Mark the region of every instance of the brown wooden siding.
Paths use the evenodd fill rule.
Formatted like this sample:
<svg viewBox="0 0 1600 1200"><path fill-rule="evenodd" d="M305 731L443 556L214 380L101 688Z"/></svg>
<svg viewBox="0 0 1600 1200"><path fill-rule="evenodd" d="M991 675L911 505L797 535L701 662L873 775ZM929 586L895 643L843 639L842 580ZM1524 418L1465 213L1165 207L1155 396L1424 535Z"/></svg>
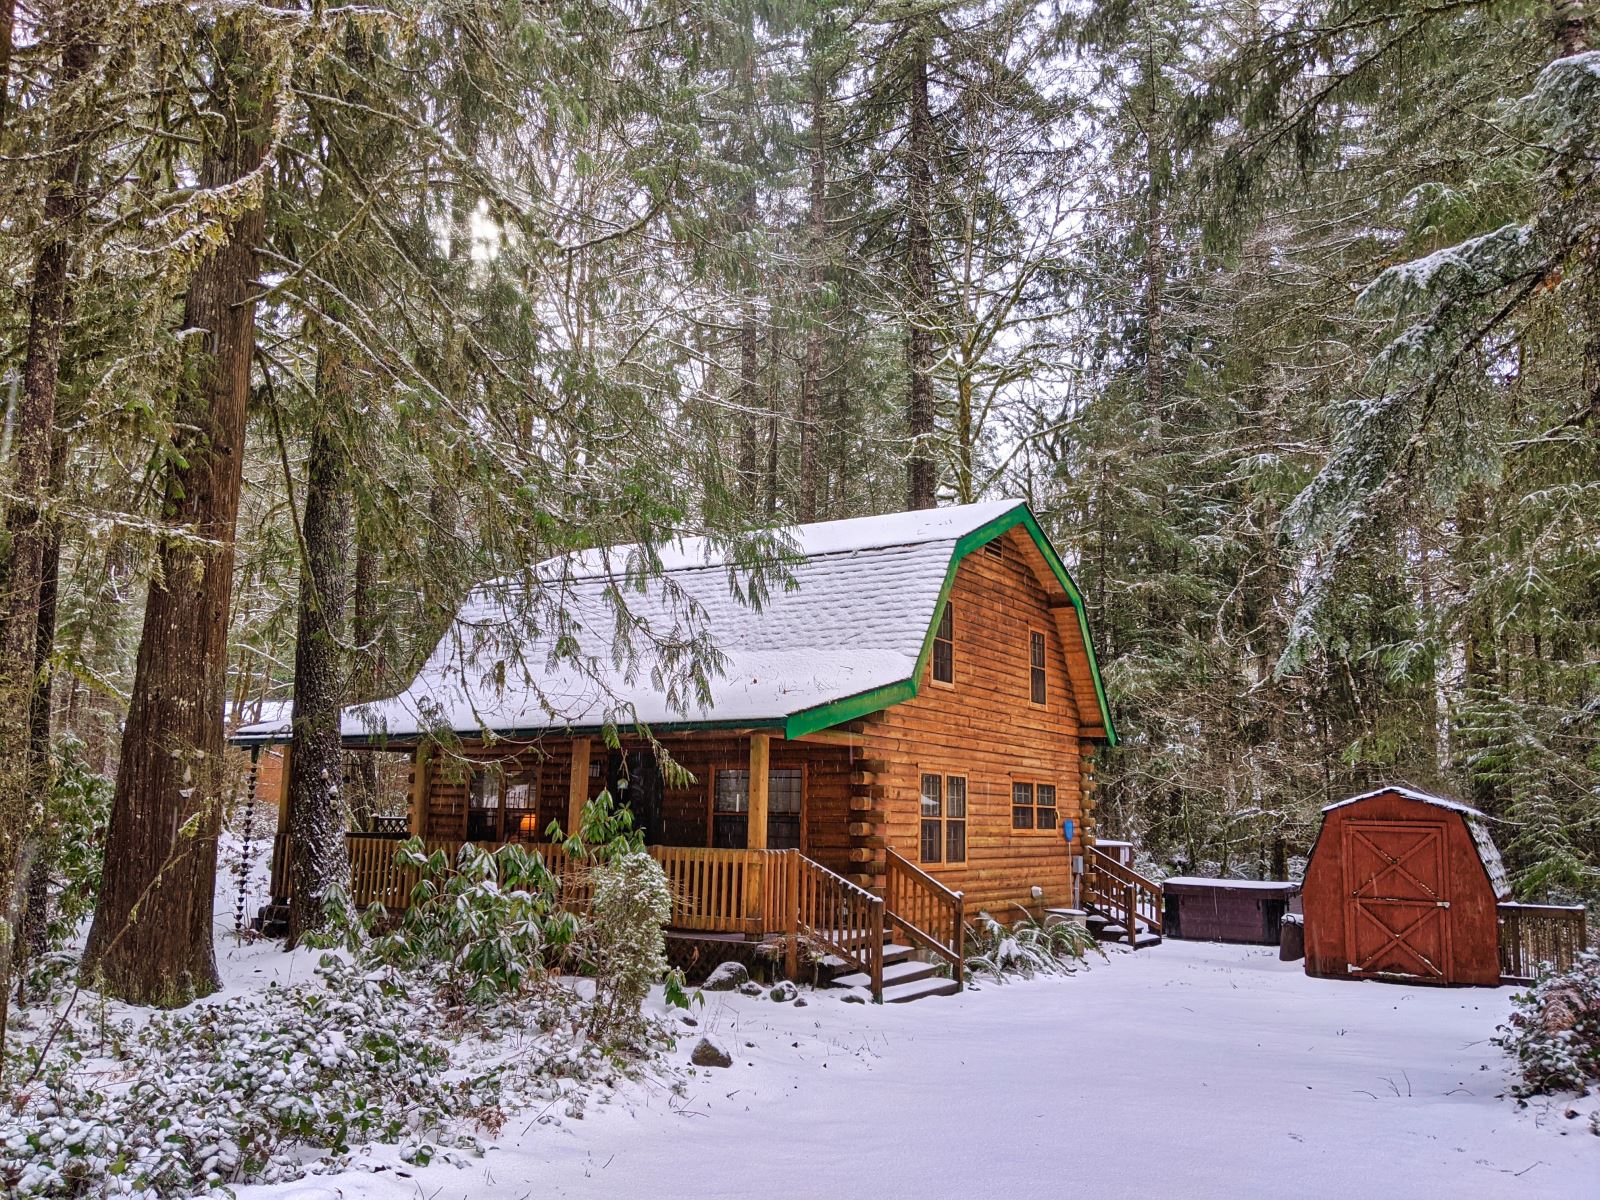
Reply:
<svg viewBox="0 0 1600 1200"><path fill-rule="evenodd" d="M1080 754L1077 691L1068 671L1068 655L1049 600L1058 595L1042 557L1029 539L1015 531L1006 535L1003 557L977 552L963 560L953 584L955 683L945 687L924 676L917 696L866 723L862 756L884 764L874 778L885 786L883 835L888 845L913 862L920 862L919 823L920 776L924 772L967 777L967 861L961 865L923 865L949 887L966 892L968 913L987 908L1003 918L1017 915L1013 903L1038 911L1029 890L1041 886L1045 905L1071 904L1070 850L1057 829L1014 831L1011 824L1012 781L1050 782L1057 787L1057 816L1077 823L1076 848L1082 848L1084 763ZM1029 630L1045 633L1047 700L1042 707L1030 703ZM882 873L876 856L855 869Z"/></svg>

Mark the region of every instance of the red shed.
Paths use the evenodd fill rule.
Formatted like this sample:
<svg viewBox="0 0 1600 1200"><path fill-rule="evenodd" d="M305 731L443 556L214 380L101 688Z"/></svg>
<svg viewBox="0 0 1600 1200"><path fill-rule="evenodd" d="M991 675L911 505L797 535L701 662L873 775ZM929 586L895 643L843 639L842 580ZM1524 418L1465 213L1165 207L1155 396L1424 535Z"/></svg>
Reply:
<svg viewBox="0 0 1600 1200"><path fill-rule="evenodd" d="M1421 982L1494 986L1500 984L1498 903L1509 896L1508 878L1482 813L1456 801L1397 787L1388 787L1328 806L1305 873L1303 892L1307 974L1333 978L1400 978Z"/></svg>

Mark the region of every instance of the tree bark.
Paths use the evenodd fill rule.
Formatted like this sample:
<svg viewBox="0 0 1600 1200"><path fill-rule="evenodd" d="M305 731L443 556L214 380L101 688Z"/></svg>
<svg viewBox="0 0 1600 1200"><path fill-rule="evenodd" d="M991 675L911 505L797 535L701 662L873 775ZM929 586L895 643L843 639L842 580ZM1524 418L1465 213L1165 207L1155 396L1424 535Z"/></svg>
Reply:
<svg viewBox="0 0 1600 1200"><path fill-rule="evenodd" d="M59 366L66 318L74 236L85 207L82 175L88 167L89 142L66 115L71 106L65 103L50 134L49 154L56 159L44 205L42 243L34 264L29 297L22 388L13 412L13 439L9 484L12 496L5 512L5 554L0 560L0 1047L4 1042L17 932L20 928L31 852L42 810L33 763L30 712L37 684L37 642L42 588L51 528L47 515ZM62 47L54 91L67 96L92 66L98 53L94 23L86 5L68 2L58 12L54 32ZM6 34L8 46L12 20L7 16Z"/></svg>
<svg viewBox="0 0 1600 1200"><path fill-rule="evenodd" d="M173 462L165 482L164 519L172 534L162 542L148 594L108 833L102 890L84 957L83 974L106 994L138 1003L177 1007L218 987L212 935L216 851L225 783L223 732L226 650L256 309L255 257L265 227L264 209L258 202L229 218L224 241L195 267L185 299L182 328L199 336L198 353L180 393ZM269 100L260 89L258 56L249 36L226 22L215 31L218 63L211 88L214 139L203 148L198 183L213 190L237 182L262 166L272 119Z"/></svg>
<svg viewBox="0 0 1600 1200"><path fill-rule="evenodd" d="M341 783L342 767L340 716L345 690L342 628L349 587L350 497L346 453L339 439L340 414L350 395L348 371L339 350L324 348L319 359L318 404L311 433L302 532L302 564L297 623L290 776L291 876L294 900L290 909L289 941L292 946L305 931L322 926L328 889L349 879Z"/></svg>
<svg viewBox="0 0 1600 1200"><path fill-rule="evenodd" d="M932 248L933 129L928 80L930 48L928 33L918 30L913 46L908 142L907 243L907 363L909 382L907 422L910 445L907 468L907 504L910 509L932 508L936 501L936 468L933 442L935 415L932 373L934 357L933 335L931 330L933 285Z"/></svg>
<svg viewBox="0 0 1600 1200"><path fill-rule="evenodd" d="M750 511L755 509L760 491L757 367L758 336L754 303L749 294L754 264L742 261L735 267L743 278L741 290L746 294L742 303L738 338L740 363L739 380L740 426L738 463L741 499ZM753 126L755 117L754 62L754 29L749 32L741 65L740 83L745 117L744 142L746 168L753 172L741 191L739 199L740 221L747 249L758 222L757 195L753 177L757 147Z"/></svg>

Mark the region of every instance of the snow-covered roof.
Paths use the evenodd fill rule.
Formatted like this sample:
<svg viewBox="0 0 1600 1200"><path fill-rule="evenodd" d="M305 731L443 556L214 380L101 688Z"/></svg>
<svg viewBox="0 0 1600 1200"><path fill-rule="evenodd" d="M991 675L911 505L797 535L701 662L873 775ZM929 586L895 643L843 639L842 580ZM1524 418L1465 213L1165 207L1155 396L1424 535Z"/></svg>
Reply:
<svg viewBox="0 0 1600 1200"><path fill-rule="evenodd" d="M1301 885L1294 882L1198 877L1172 877L1162 881L1162 887L1190 887L1220 890L1255 890L1281 892L1298 890Z"/></svg>
<svg viewBox="0 0 1600 1200"><path fill-rule="evenodd" d="M1487 814L1462 802L1400 786L1387 786L1326 806L1321 810L1325 813L1384 795L1391 794L1438 808L1458 813L1464 818L1478 857L1484 868L1494 894L1502 900L1512 894L1509 876L1497 847L1489 831Z"/></svg>
<svg viewBox="0 0 1600 1200"><path fill-rule="evenodd" d="M920 656L957 555L1019 523L1043 541L1024 502L1010 500L798 526L785 532L792 547L779 568L791 582L775 581L759 606L747 603L748 576L720 544L688 536L656 549L662 570L649 571L641 548L624 546L585 551L544 561L525 574L488 581L473 591L410 687L395 697L344 711L345 738L411 738L433 731L516 733L622 725L783 724L799 714L894 686L914 685ZM684 670L693 646L712 644L720 664L706 695L697 695ZM281 740L289 734L286 720L246 726L233 736L240 742Z"/></svg>
<svg viewBox="0 0 1600 1200"><path fill-rule="evenodd" d="M1386 794L1396 794L1405 798L1433 806L1458 812L1481 819L1485 819L1485 814L1478 810L1458 801L1400 786L1387 786L1325 806L1322 810L1324 813Z"/></svg>

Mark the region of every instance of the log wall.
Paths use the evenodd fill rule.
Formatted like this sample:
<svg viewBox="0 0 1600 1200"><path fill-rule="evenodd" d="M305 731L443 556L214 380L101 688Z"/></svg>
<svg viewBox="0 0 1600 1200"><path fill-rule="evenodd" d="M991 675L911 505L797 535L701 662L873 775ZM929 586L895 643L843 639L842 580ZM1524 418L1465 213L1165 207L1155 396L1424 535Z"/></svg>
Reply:
<svg viewBox="0 0 1600 1200"><path fill-rule="evenodd" d="M916 697L883 712L864 724L862 756L877 769L864 778L882 786L880 836L885 843L953 889L965 892L968 915L987 908L1003 920L1016 915L1015 903L1037 913L1042 906L1031 899L1031 887L1043 888L1043 906L1069 905L1072 900L1070 855L1083 844L1088 762L1080 750L1078 681L1068 669L1071 643L1064 641L1052 598L1065 602L1040 553L1021 530L1004 534L1001 558L980 549L963 559L953 584L954 684L933 682L930 661ZM924 864L920 857L920 785L923 772L967 777L967 862L960 864ZM1070 849L1058 830L1012 830L1012 781L1055 784L1058 817L1075 821L1075 845ZM1046 640L1046 704L1030 703L1030 631L1042 632ZM884 859L870 839L861 839L855 869L859 881L877 887Z"/></svg>

